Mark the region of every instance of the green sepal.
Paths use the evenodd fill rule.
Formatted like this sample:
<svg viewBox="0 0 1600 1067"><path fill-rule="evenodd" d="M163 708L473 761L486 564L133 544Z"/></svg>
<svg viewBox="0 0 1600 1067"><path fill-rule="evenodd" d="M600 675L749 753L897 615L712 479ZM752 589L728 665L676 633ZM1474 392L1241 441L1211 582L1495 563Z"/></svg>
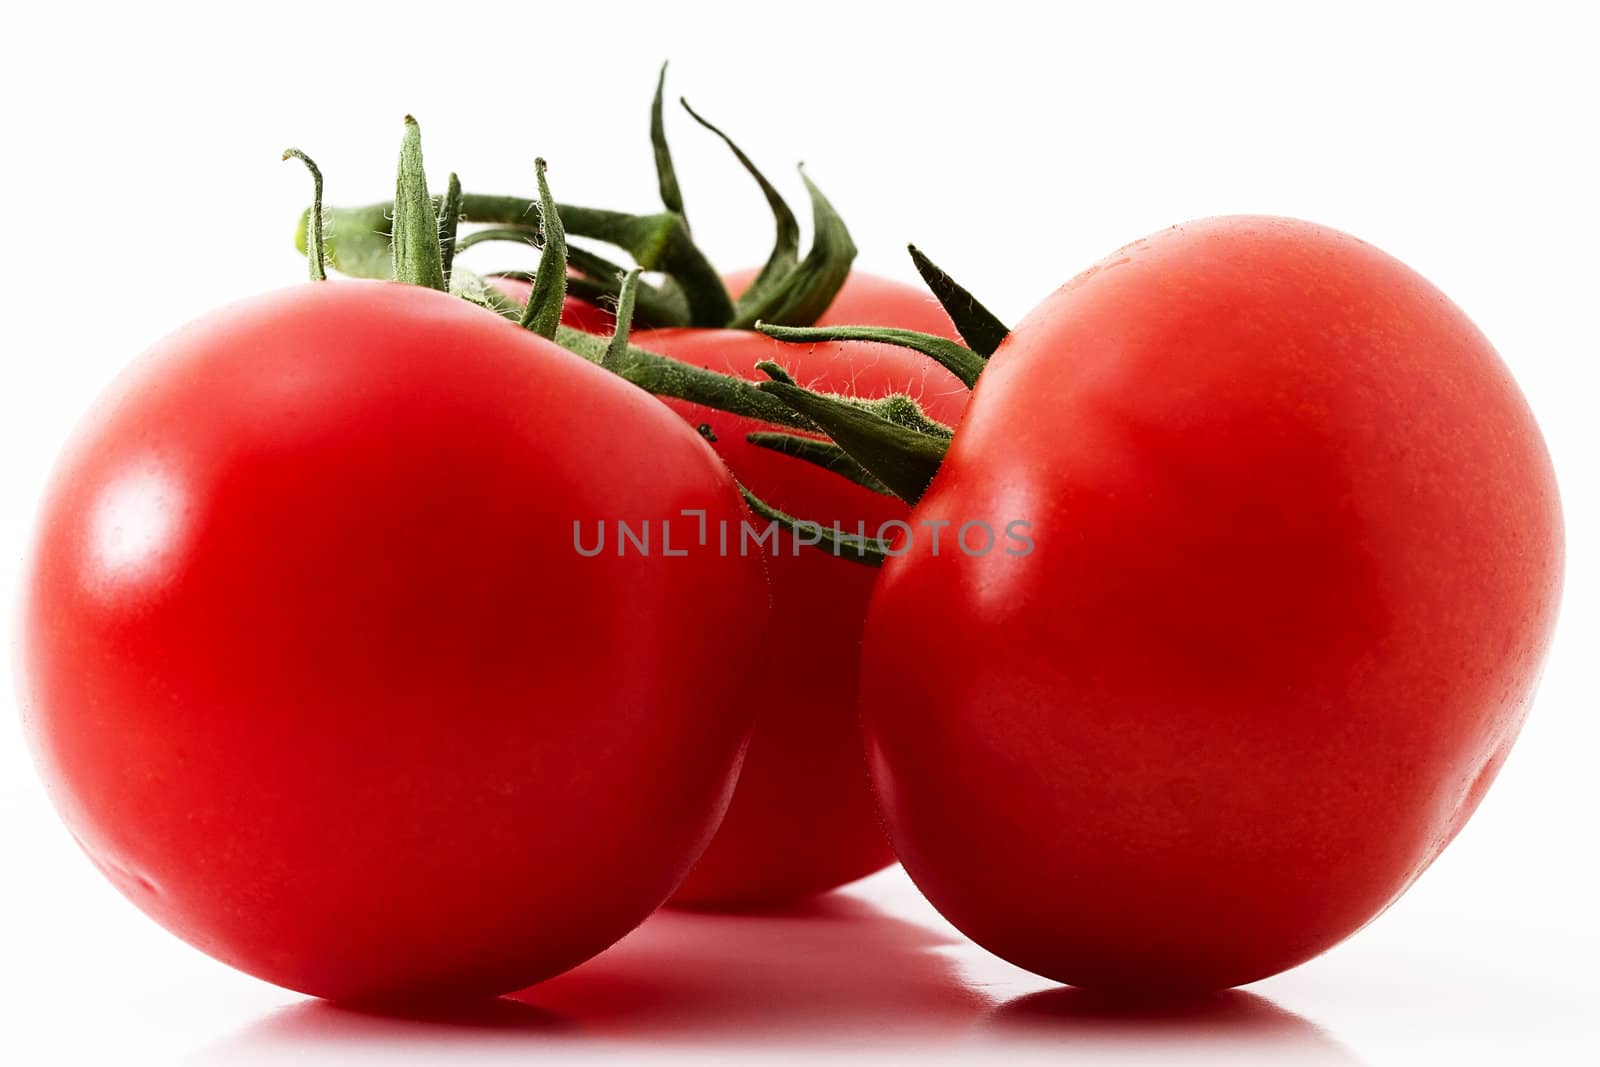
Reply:
<svg viewBox="0 0 1600 1067"><path fill-rule="evenodd" d="M760 431L747 434L746 439L750 444L810 463L847 479L878 494L891 497L896 495L877 478L867 471L836 443L829 441L787 433Z"/></svg>
<svg viewBox="0 0 1600 1067"><path fill-rule="evenodd" d="M748 313L762 305L769 293L791 273L798 263L800 228L796 217L780 193L739 146L724 132L697 113L685 99L680 98L680 104L695 121L723 141L760 188L773 216L775 229L774 244L766 262L736 303L734 321L738 321Z"/></svg>
<svg viewBox="0 0 1600 1067"><path fill-rule="evenodd" d="M568 265L580 273L569 278L569 292L593 305L616 307L620 299L622 282L626 277L627 269L587 249L568 245ZM681 325L688 321L688 308L682 290L668 277L659 286L639 280L636 292L633 325L638 328L654 328Z"/></svg>
<svg viewBox="0 0 1600 1067"><path fill-rule="evenodd" d="M616 310L616 325L601 362L603 368L614 373L619 372L628 357L629 339L634 314L635 300L639 284L640 271L636 268L626 273L621 285Z"/></svg>
<svg viewBox="0 0 1600 1067"><path fill-rule="evenodd" d="M457 174L451 171L447 180L447 190L439 205L438 214L438 227L442 269L447 291L449 287L454 257L457 250L457 234L461 217L461 185Z"/></svg>
<svg viewBox="0 0 1600 1067"><path fill-rule="evenodd" d="M663 110L664 85L668 64L664 61L659 72L651 109L650 132L661 200L667 211L683 219L687 230L687 222L681 190L665 134Z"/></svg>
<svg viewBox="0 0 1600 1067"><path fill-rule="evenodd" d="M794 535L815 533L820 539L811 546L840 558L875 567L881 567L890 554L890 546L884 541L875 537L861 538L854 535L837 535L830 526L796 518L767 503L741 485L740 490L748 506L759 516L778 523Z"/></svg>
<svg viewBox="0 0 1600 1067"><path fill-rule="evenodd" d="M896 408L915 403L905 396L876 401L853 400L812 391L787 382L775 380L761 383L759 389L778 398L820 428L854 460L904 501L913 505L922 496L938 470L949 445L949 436L936 436L879 413L886 407L885 400L897 400Z"/></svg>
<svg viewBox="0 0 1600 1067"><path fill-rule="evenodd" d="M755 328L768 336L788 342L859 341L883 343L908 348L928 356L950 371L970 389L976 382L986 364L984 358L970 348L940 336L898 328L858 326L811 327L789 327L757 322Z"/></svg>
<svg viewBox="0 0 1600 1067"><path fill-rule="evenodd" d="M282 159L286 161L292 158L300 160L309 172L313 181L313 203L306 213L302 228L300 241L308 262L310 277L313 281L326 281L326 244L324 235L323 178L319 168L310 157L297 148L289 148L283 152Z"/></svg>
<svg viewBox="0 0 1600 1067"><path fill-rule="evenodd" d="M567 257L563 219L551 196L546 175L547 166L544 159L535 159L535 171L540 197L540 228L543 238L541 257L531 285L530 294L519 325L549 339L554 339L561 319L567 286Z"/></svg>
<svg viewBox="0 0 1600 1067"><path fill-rule="evenodd" d="M908 245L908 250L919 273L948 315L957 331L973 352L985 358L993 354L1011 330L996 316L985 307L967 290L934 264L915 245Z"/></svg>
<svg viewBox="0 0 1600 1067"><path fill-rule="evenodd" d="M812 245L804 259L757 299L742 303L739 312L727 323L730 327L747 329L762 321L782 325L803 325L815 322L827 309L848 277L857 250L847 228L831 204L801 168L800 173L810 197L813 219Z"/></svg>
<svg viewBox="0 0 1600 1067"><path fill-rule="evenodd" d="M392 278L397 281L447 292L441 252L439 224L433 201L428 192L421 148L420 129L415 119L407 114L398 170L391 243L392 255Z"/></svg>

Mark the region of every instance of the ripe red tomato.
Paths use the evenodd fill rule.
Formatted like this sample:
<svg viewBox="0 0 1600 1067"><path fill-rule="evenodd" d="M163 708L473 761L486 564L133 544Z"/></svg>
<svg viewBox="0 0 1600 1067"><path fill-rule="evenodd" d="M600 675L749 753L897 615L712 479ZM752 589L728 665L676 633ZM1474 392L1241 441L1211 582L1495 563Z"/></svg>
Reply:
<svg viewBox="0 0 1600 1067"><path fill-rule="evenodd" d="M861 697L871 768L898 856L929 899L966 934L1009 961L1065 983L1139 992L1201 990L1255 981L1317 955L1374 917L1410 885L1461 828L1501 766L1525 716L1556 613L1564 557L1557 489L1538 428L1504 365L1463 313L1417 274L1363 242L1305 222L1227 217L1176 227L1130 246L1068 283L1014 329L983 374L943 466L914 513L915 523L1028 520L1036 549L1027 555L939 553L925 536L884 568L866 625Z"/></svg>
<svg viewBox="0 0 1600 1067"><path fill-rule="evenodd" d="M609 334L616 328L615 313L573 296L564 301L560 320L562 325L593 334ZM524 302L531 286L520 282L505 282L505 291L516 293Z"/></svg>
<svg viewBox="0 0 1600 1067"><path fill-rule="evenodd" d="M826 891L887 866L895 858L882 830L862 759L862 743L855 701L861 629L876 572L832 559L780 533L777 551L766 553L773 600L772 647L801 658L781 683L762 687L757 724L731 806L710 846L672 902L698 908L748 908L770 905ZM768 359L785 366L801 382L870 399L898 392L918 397L930 415L952 424L959 419L968 391L953 375L920 355L893 346L855 342L801 346L781 344L755 332L737 330L665 329L634 332L632 343L678 360L759 382L767 379L755 364ZM848 533L864 520L871 536L885 520L906 518L908 508L807 463L746 442L748 432L782 429L678 400L663 400L690 424L711 431L714 447L741 483L781 510L827 524L836 519ZM946 313L925 290L853 271L818 325L874 324L957 337ZM758 273L754 268L728 274L724 280L736 297ZM494 284L517 300L527 299L526 284L498 278Z"/></svg>
<svg viewBox="0 0 1600 1067"><path fill-rule="evenodd" d="M703 441L646 394L489 312L438 292L387 283L344 282L304 285L227 308L166 339L117 383L79 432L53 476L27 581L24 718L42 770L66 823L98 867L141 908L194 945L247 972L307 994L360 1002L505 993L562 971L608 946L667 898L710 838L730 794L752 715L744 666L758 661L767 595L759 560L692 550L683 559L641 554L578 556L573 523L591 546L597 520L676 518L682 508L735 524L745 515L728 473Z"/></svg>

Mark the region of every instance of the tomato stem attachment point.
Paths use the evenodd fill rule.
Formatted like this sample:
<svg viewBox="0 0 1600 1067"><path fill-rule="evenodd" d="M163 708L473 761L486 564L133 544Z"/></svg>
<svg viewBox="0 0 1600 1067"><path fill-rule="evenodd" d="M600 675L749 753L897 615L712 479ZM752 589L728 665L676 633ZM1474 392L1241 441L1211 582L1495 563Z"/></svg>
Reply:
<svg viewBox="0 0 1600 1067"><path fill-rule="evenodd" d="M287 148L280 157L285 161L292 158L301 161L310 173L313 183L313 201L308 214L308 227L306 232L305 245L311 281L326 281L326 256L324 234L323 199L323 179L320 169L311 158L297 148Z"/></svg>

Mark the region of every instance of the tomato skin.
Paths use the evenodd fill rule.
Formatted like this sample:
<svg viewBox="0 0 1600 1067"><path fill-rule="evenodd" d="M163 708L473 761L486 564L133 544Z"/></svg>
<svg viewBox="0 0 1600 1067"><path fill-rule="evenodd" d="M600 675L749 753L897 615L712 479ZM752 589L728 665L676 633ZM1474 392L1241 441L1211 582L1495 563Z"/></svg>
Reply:
<svg viewBox="0 0 1600 1067"><path fill-rule="evenodd" d="M853 881L893 862L866 776L855 698L861 629L877 571L835 559L784 534L766 558L774 610L768 662L755 732L728 813L707 851L673 898L673 904L703 908L750 908L793 900ZM766 359L784 366L799 381L868 398L904 391L920 399L931 416L953 423L959 418L968 392L954 376L921 355L891 346L859 343L783 344L749 331L680 329L641 332L634 340L643 348L755 382L767 379L754 365ZM837 519L847 533L863 521L870 537L885 520L906 518L906 505L853 484L816 466L748 443L746 434L775 427L677 400L663 401L692 425L707 427L716 438L712 445L741 483L781 510L827 524ZM873 288L905 287L871 278ZM877 324L892 313L878 303Z"/></svg>
<svg viewBox="0 0 1600 1067"><path fill-rule="evenodd" d="M614 312L575 297L567 297L562 306L561 324L591 334L608 335L614 331L616 324ZM530 284L506 279L495 279L496 287L524 302L532 288Z"/></svg>
<svg viewBox="0 0 1600 1067"><path fill-rule="evenodd" d="M26 587L23 704L26 729L52 796L82 848L127 896L173 932L239 969L295 990L339 1000L375 1003L507 993L576 965L627 932L670 895L718 824L750 726L740 665L756 661L766 594L758 559L576 556L573 519L642 518L705 508L713 522L745 514L725 470L700 439L645 394L488 312L447 295L383 282L304 284L227 308L168 338L123 376L79 429L49 487ZM711 647L698 635L730 615L752 620Z"/></svg>
<svg viewBox="0 0 1600 1067"><path fill-rule="evenodd" d="M1305 222L1251 217L1199 221L1138 241L1067 284L1016 327L982 376L942 470L915 512L915 521L1030 520L1036 548L1029 556L933 554L926 538L885 567L866 622L861 704L871 770L897 854L938 910L973 939L1011 962L1064 983L1138 993L1201 991L1259 980L1315 956L1365 924L1403 892L1463 826L1501 765L1527 711L1556 613L1564 561L1554 473L1533 417L1495 351L1458 308L1409 268L1356 239Z"/></svg>

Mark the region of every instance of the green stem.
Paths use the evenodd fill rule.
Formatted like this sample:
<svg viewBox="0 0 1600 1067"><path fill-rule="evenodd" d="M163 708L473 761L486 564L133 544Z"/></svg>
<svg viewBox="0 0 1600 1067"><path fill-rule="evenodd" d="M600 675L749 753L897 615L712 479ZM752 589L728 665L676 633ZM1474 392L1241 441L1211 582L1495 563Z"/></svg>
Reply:
<svg viewBox="0 0 1600 1067"><path fill-rule="evenodd" d="M492 242L504 242L515 243L537 248L543 244L543 235L537 227L504 226L481 229L459 237L456 242L456 252L462 252L481 244Z"/></svg>
<svg viewBox="0 0 1600 1067"><path fill-rule="evenodd" d="M733 302L714 267L691 239L681 218L672 214L639 215L558 203L567 235L596 240L621 248L644 270L661 272L676 284L682 310L674 311L665 305L655 310L674 315L671 321L652 321L652 325L724 326L734 317ZM391 278L389 217L397 212L393 201L352 208L332 208L326 213L332 224L328 259L339 271L355 277ZM464 193L461 202L463 221L499 227L537 231L538 203L525 197ZM309 212L302 214L296 236L297 248L306 251ZM470 239L470 235L459 239L457 249Z"/></svg>
<svg viewBox="0 0 1600 1067"><path fill-rule="evenodd" d="M759 420L778 426L818 432L818 427L779 398L767 394L762 387L740 378L684 363L628 344L615 372L621 377L656 395L680 399L720 411ZM611 340L563 326L557 330L556 342L595 364L604 364Z"/></svg>

